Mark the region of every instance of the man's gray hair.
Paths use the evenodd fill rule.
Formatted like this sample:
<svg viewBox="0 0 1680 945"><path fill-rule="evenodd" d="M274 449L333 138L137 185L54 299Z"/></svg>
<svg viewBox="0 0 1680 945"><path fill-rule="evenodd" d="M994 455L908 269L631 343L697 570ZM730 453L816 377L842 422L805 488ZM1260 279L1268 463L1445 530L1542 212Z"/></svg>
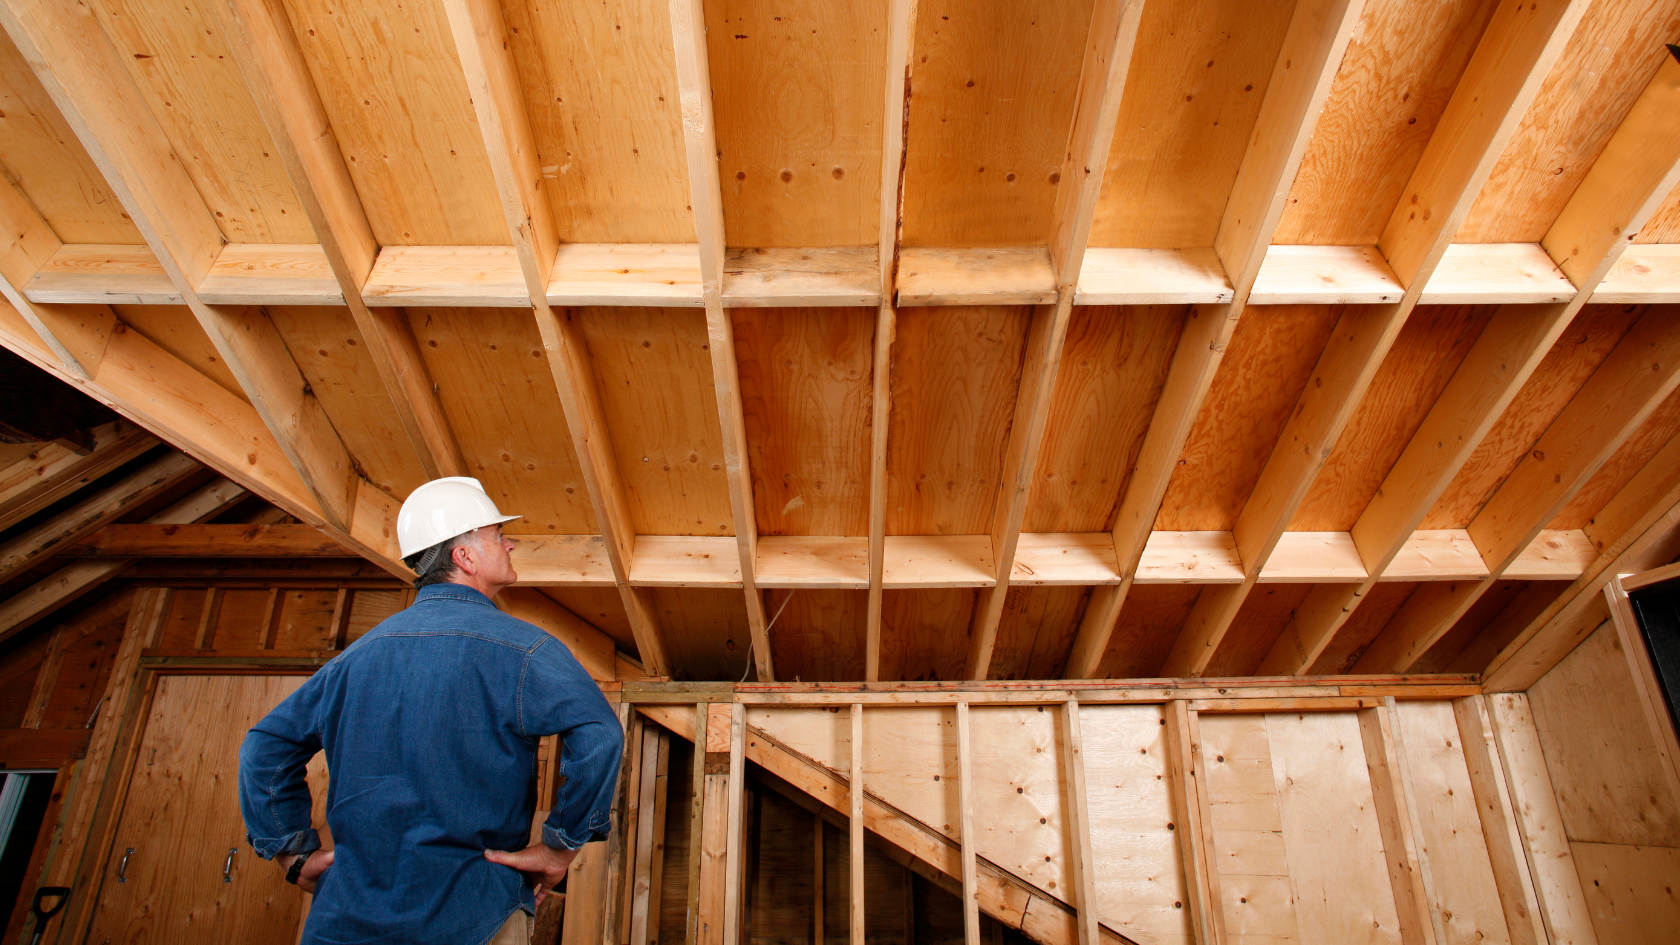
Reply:
<svg viewBox="0 0 1680 945"><path fill-rule="evenodd" d="M453 561L452 550L473 533L467 532L444 540L422 551L409 556L403 560L416 574L413 584L416 590L432 584L448 582L455 577L458 569Z"/></svg>

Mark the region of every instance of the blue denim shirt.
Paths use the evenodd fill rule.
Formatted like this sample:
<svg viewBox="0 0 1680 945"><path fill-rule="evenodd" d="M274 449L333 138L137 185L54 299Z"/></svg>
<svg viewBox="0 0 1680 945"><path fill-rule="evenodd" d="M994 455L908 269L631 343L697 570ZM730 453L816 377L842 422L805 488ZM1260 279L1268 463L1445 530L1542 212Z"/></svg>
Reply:
<svg viewBox="0 0 1680 945"><path fill-rule="evenodd" d="M564 645L541 629L498 611L483 594L462 585L440 584L419 589L415 605L385 620L325 666L247 733L240 756L239 786L248 839L261 858L319 849L305 776L306 763L324 749L330 776L326 818L335 842L334 863L319 882L302 941L309 943L413 942L474 943L487 941L514 910L535 911L532 893L517 870L483 859L486 849L517 850L527 846L536 802L536 754L539 737L559 733L563 739L560 785L541 838L550 847L573 849L606 836L623 745L621 724L595 684Z"/></svg>

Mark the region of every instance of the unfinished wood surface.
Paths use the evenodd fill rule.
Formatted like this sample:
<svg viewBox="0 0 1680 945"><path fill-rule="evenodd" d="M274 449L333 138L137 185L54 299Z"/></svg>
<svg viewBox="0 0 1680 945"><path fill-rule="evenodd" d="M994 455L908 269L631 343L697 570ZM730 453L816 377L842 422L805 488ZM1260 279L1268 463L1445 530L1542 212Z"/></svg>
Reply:
<svg viewBox="0 0 1680 945"><path fill-rule="evenodd" d="M1522 837L1540 911L1550 940L1555 943L1593 943L1597 941L1581 879L1572 851L1526 694L1500 694L1487 698L1499 752Z"/></svg>
<svg viewBox="0 0 1680 945"><path fill-rule="evenodd" d="M1396 703L1388 712L1401 738L1413 809L1420 831L1417 841L1426 852L1434 901L1428 905L1441 920L1446 942L1478 941L1511 942L1532 940L1532 926L1525 926L1514 935L1508 928L1489 854L1489 839L1484 835L1462 742L1450 702L1433 701Z"/></svg>

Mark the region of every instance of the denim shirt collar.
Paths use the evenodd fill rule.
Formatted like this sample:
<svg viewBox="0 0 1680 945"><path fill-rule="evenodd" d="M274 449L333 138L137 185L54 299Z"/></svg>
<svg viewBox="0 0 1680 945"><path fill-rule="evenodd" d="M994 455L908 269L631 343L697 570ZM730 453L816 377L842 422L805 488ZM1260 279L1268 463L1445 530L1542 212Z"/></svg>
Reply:
<svg viewBox="0 0 1680 945"><path fill-rule="evenodd" d="M473 603L496 609L490 599L477 590L467 585L444 582L420 588L416 593L415 604L431 600L446 600Z"/></svg>

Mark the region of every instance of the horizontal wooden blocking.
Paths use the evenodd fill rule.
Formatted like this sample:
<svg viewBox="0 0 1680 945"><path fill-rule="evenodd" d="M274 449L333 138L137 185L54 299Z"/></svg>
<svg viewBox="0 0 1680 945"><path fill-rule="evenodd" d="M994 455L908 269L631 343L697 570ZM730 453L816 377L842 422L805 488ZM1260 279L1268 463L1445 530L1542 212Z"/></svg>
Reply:
<svg viewBox="0 0 1680 945"><path fill-rule="evenodd" d="M1249 304L1331 304L1354 303L1372 304L1398 302L1405 292L1376 246L1343 247L1329 246L1273 246L1268 248L1249 298Z"/></svg>
<svg viewBox="0 0 1680 945"><path fill-rule="evenodd" d="M513 246L389 246L382 248L362 291L367 306L394 306L529 307L531 302Z"/></svg>
<svg viewBox="0 0 1680 945"><path fill-rule="evenodd" d="M205 304L306 305L344 305L344 293L321 245L230 244L225 246L207 275L198 286L199 297Z"/></svg>
<svg viewBox="0 0 1680 945"><path fill-rule="evenodd" d="M320 530L308 525L263 524L249 525L149 524L111 524L58 551L61 555L81 557L158 557L181 556L221 557L340 557L355 554Z"/></svg>
<svg viewBox="0 0 1680 945"><path fill-rule="evenodd" d="M1606 277L1594 291L1591 299L1592 303L1618 303L1627 304L1680 302L1680 245L1636 245L1628 248L1611 268Z"/></svg>
<svg viewBox="0 0 1680 945"><path fill-rule="evenodd" d="M899 307L969 305L1042 304L1056 302L1057 291L1048 251L1041 247L977 249L956 249L907 247L901 250L896 302Z"/></svg>
<svg viewBox="0 0 1680 945"><path fill-rule="evenodd" d="M1450 244L1424 287L1418 304L1532 304L1570 301L1576 294L1576 290L1540 244Z"/></svg>
<svg viewBox="0 0 1680 945"><path fill-rule="evenodd" d="M1083 258L1074 304L1085 305L1215 304L1230 302L1234 292L1220 259L1211 247L1179 249L1100 248L1087 248Z"/></svg>
<svg viewBox="0 0 1680 945"><path fill-rule="evenodd" d="M183 304L183 297L153 252L144 245L66 245L59 248L24 286L24 295L31 301L43 304L103 303L108 304Z"/></svg>

